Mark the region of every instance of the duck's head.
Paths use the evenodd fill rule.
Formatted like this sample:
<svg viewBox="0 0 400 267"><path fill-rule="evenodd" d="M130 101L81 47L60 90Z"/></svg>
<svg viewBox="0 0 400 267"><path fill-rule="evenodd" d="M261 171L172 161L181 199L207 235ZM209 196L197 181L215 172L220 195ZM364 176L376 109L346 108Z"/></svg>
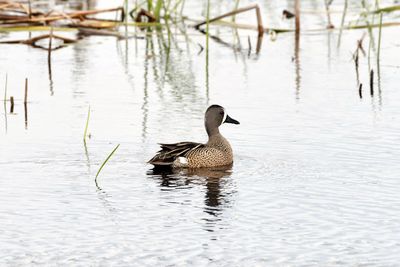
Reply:
<svg viewBox="0 0 400 267"><path fill-rule="evenodd" d="M208 135L210 136L214 134L219 132L218 128L221 124L225 123L240 124L238 121L232 118L226 113L224 108L222 106L216 105L211 105L207 110L205 114L205 125Z"/></svg>

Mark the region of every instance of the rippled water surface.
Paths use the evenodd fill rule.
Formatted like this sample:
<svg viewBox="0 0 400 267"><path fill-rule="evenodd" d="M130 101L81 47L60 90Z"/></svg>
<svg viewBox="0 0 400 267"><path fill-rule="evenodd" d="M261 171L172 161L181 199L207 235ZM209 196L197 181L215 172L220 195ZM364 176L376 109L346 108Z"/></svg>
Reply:
<svg viewBox="0 0 400 267"><path fill-rule="evenodd" d="M14 114L9 113L10 103L0 113L0 266L42 265L91 266L188 266L397 266L400 261L400 158L399 27L383 27L379 71L376 64L378 29L344 31L338 47L339 31L304 32L296 46L294 33L277 34L276 40L269 35L264 36L260 53L255 54L256 34L251 31L233 31L229 28L213 28L212 32L223 41L211 39L208 57L205 49L205 36L191 28L185 35L173 26L171 35L154 31L142 40L117 41L115 37L88 37L75 44L53 52L51 78L48 69L46 51L21 45L1 45L0 68L1 82L8 72L8 95L16 99ZM223 105L231 116L240 121L241 125L223 125L220 130L233 146L235 160L232 169L189 171L155 174L146 162L158 149L157 142L207 141L202 119L207 106L215 103ZM370 66L375 70L374 97L370 97L368 57L360 55L359 80L363 85L363 96L360 100L352 52L365 32L364 49L368 50L370 33L375 37L370 52ZM293 21L281 21L281 10L291 8L294 3L265 1L262 3L265 25L284 28L293 27ZM326 26L323 1L304 3L303 29L320 29ZM97 187L93 179L102 162L118 143L119 149L101 171ZM332 18L335 25L340 26L342 3L334 1ZM29 79L28 109L25 120L23 100L25 76ZM87 148L82 140L89 105L91 110ZM0 34L0 39L27 38L28 32ZM189 1L187 8L201 18L203 6ZM211 12L217 14L233 7L222 5ZM114 6L112 2L102 1L99 6ZM252 44L252 52L248 52L248 36ZM393 15L388 15L383 21L397 18ZM74 31L60 34L74 36Z"/></svg>

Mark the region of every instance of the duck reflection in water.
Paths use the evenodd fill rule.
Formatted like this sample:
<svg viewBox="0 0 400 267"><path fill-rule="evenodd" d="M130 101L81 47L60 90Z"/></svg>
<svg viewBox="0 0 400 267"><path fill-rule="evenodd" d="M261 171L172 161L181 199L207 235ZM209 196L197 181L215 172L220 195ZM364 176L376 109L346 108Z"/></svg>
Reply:
<svg viewBox="0 0 400 267"><path fill-rule="evenodd" d="M159 179L161 187L165 188L182 189L188 189L194 187L190 185L205 185L205 205L204 212L210 215L217 217L221 212L223 207L226 207L232 194L231 179L225 179L230 177L232 168L232 164L227 166L208 168L192 168L194 169L186 168L181 169L167 168L154 168L147 173L154 178Z"/></svg>

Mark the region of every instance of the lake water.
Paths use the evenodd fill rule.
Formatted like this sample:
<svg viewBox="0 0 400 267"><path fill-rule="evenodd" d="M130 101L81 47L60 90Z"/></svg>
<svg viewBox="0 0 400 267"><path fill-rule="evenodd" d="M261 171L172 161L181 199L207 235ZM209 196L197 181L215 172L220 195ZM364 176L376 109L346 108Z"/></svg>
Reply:
<svg viewBox="0 0 400 267"><path fill-rule="evenodd" d="M133 39L119 41L114 37L90 37L52 53L51 81L48 69L46 51L22 45L1 45L0 50L1 96L6 73L8 73L8 95L15 98L15 113L9 113L10 103L0 111L0 266L48 265L90 266L397 266L400 261L400 158L399 27L383 27L379 71L376 59L378 28L371 30L374 37L370 54L370 66L375 70L374 95L370 97L368 57L360 55L359 80L363 85L362 99L359 95L355 66L352 55L360 38L367 33L362 45L368 54L369 35L367 29L344 31L338 47L339 31L305 31L324 28L326 24L323 1L303 3L302 25L304 32L296 46L294 33L277 34L276 40L269 35L264 36L260 53L254 52L257 36L254 31L236 31L223 27L212 27L212 33L222 39L222 43L211 39L207 60L205 35L188 28L186 36L173 26L171 35L154 31L142 40ZM234 151L234 166L228 170L177 171L173 173L154 174L147 162L158 149L157 142L206 141L203 119L206 108L212 104L223 105L230 116L240 121L240 125L222 125L221 132L230 141ZM281 11L292 7L294 3L265 1L261 3L265 26L293 27L293 21L282 21ZM332 22L339 28L343 1L333 1ZM118 143L119 148L100 173L96 187L94 178L101 164ZM28 32L0 33L0 40L27 38ZM205 6L189 1L186 8L199 18ZM29 78L27 117L25 121L23 100L25 78ZM91 111L86 149L82 140L89 106ZM230 10L232 6L221 4L211 11L215 15ZM348 7L357 11L348 14L347 21L361 9L354 0ZM120 1L101 1L98 6L111 7L118 5ZM384 22L396 20L396 14L384 15ZM75 36L75 32L60 32L66 36ZM237 18L253 23L252 19L241 16ZM253 48L248 52L248 36ZM381 1L383 6L394 1ZM238 35L241 46L238 50Z"/></svg>

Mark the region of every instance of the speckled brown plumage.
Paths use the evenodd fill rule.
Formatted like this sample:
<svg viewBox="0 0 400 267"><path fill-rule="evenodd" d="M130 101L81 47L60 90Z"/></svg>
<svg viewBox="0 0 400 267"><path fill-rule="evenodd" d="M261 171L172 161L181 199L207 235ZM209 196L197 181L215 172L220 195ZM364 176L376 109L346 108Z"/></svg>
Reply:
<svg viewBox="0 0 400 267"><path fill-rule="evenodd" d="M205 116L205 127L210 140L205 144L190 142L183 142L171 144L161 144L161 150L148 162L156 166L167 166L177 168L194 168L213 167L229 165L233 163L233 154L232 149L229 143L220 133L218 127L223 123L228 123L239 124L239 122L229 117L221 106L213 105L207 109Z"/></svg>
<svg viewBox="0 0 400 267"><path fill-rule="evenodd" d="M202 147L188 151L188 152L185 156L189 162L187 167L192 168L207 167L211 167L222 166L232 164L233 160L233 156L232 149L228 141L220 134L216 135L218 136L213 136L213 141L208 143Z"/></svg>

